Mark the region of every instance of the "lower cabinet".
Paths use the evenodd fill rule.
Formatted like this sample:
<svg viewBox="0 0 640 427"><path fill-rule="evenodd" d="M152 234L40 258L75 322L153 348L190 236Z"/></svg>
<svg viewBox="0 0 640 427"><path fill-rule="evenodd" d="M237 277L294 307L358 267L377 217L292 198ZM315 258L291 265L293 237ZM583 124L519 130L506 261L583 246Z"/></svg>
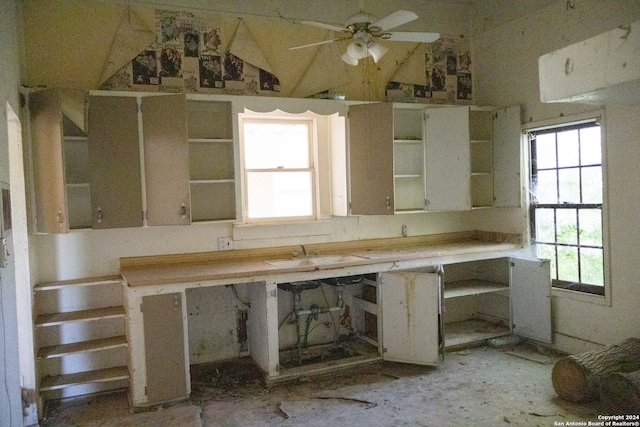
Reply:
<svg viewBox="0 0 640 427"><path fill-rule="evenodd" d="M184 342L185 334L183 314L182 293L169 293L142 297L142 303L146 373L146 392L148 404L162 403L185 398L189 395L187 380L188 365L186 359Z"/></svg>
<svg viewBox="0 0 640 427"><path fill-rule="evenodd" d="M442 322L445 350L451 350L472 345L489 339L512 334L542 342L551 343L550 295L551 291L550 266L547 260L520 259L511 257L498 258L449 264L443 265Z"/></svg>

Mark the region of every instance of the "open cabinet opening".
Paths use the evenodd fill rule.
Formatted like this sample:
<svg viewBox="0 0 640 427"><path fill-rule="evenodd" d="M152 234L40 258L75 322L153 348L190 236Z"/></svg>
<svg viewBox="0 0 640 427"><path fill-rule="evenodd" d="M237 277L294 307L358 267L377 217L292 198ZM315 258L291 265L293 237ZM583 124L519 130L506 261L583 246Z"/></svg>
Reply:
<svg viewBox="0 0 640 427"><path fill-rule="evenodd" d="M376 274L366 275L346 276L307 281L283 283L278 284L278 333L280 378L316 371L339 369L357 364L380 360L377 335L378 325Z"/></svg>

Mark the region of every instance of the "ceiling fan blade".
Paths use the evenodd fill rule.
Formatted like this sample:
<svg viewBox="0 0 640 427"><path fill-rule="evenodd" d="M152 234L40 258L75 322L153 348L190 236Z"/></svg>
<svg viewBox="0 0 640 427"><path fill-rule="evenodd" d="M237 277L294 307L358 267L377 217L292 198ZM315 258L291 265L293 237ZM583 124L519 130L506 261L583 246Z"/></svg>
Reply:
<svg viewBox="0 0 640 427"><path fill-rule="evenodd" d="M326 40L309 44L302 45L291 47L287 50L294 50L299 49L316 46L331 43L336 41L343 40L342 38L334 38L336 39Z"/></svg>
<svg viewBox="0 0 640 427"><path fill-rule="evenodd" d="M440 35L439 33L421 32L387 32L391 37L385 40L390 41L415 42L420 42L429 43L433 42L439 39Z"/></svg>
<svg viewBox="0 0 640 427"><path fill-rule="evenodd" d="M399 10L383 18L372 24L372 26L379 27L384 31L401 25L414 20L418 18L418 15L413 12L404 10Z"/></svg>
<svg viewBox="0 0 640 427"><path fill-rule="evenodd" d="M349 32L346 28L320 22L312 21L299 21L299 23L303 24L331 30L339 32Z"/></svg>

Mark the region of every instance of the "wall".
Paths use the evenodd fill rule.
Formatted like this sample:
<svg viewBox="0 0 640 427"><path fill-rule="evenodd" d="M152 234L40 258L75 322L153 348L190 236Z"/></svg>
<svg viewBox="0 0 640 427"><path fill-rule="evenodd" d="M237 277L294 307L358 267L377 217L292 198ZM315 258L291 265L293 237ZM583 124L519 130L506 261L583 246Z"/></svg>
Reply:
<svg viewBox="0 0 640 427"><path fill-rule="evenodd" d="M539 56L637 20L640 16L640 3L636 0L601 1L597 0L550 1L542 0L523 3L506 0L484 0L477 5L472 23L472 51L474 55L475 99L479 104L500 105L521 104L523 112L523 123L533 123L603 108L595 105L563 104L544 104L540 102L537 61ZM640 250L637 244L640 234L638 226L640 208L637 190L640 180L640 172L637 167L640 156L640 108L605 105L605 191L607 195L604 205L605 231L609 233L604 243L609 263L610 303L599 298L574 299L568 292L554 291L552 305L556 347L567 352L578 352L598 344L612 344L631 336L640 336L640 322L637 317L637 308L640 304L640 283L637 272L637 261L640 257ZM524 210L518 214L524 228L526 215Z"/></svg>
<svg viewBox="0 0 640 427"><path fill-rule="evenodd" d="M3 233L8 240L10 256L7 268L0 268L0 361L0 426L19 426L38 423L33 413L23 415L22 409L20 368L18 347L17 300L16 277L18 273L16 269L14 248L23 249L22 243L26 243L27 238L26 231L21 225L21 221L13 221L13 230ZM10 117L9 108L19 114L20 108L18 91L19 85L19 34L18 29L19 15L18 2L11 0L0 2L0 55L3 59L0 64L0 103L3 114L0 120L0 183L13 191L19 191L10 180L9 146L7 118ZM11 149L16 150L20 145L14 142L20 137L13 132ZM23 208L21 212L14 212L15 218L22 217L26 214ZM23 378L24 382L31 384L34 378ZM20 157L21 153L12 152L12 158ZM13 177L16 165L11 165ZM16 199L20 200L20 194L15 194ZM14 246L13 241L20 242Z"/></svg>

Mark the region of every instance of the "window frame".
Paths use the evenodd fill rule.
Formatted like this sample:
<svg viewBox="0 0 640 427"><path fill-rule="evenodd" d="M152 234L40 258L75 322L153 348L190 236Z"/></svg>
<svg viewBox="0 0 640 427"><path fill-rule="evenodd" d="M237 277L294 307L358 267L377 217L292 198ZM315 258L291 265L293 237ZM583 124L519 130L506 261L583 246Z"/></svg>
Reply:
<svg viewBox="0 0 640 427"><path fill-rule="evenodd" d="M535 132L543 133L543 131L556 132L572 127L585 127L585 124L594 123L600 126L601 144L602 192L602 204L597 204L576 204L584 208L588 208L597 205L601 212L602 234L603 282L602 290L604 294L586 292L581 290L568 289L568 287L552 286L552 296L605 305L611 305L611 294L608 246L607 180L606 157L606 123L603 109L580 114L537 122L533 122L523 125L524 142L526 155L524 160L527 177L525 184L528 190L525 197L527 222L527 243L535 255L535 248L534 234L535 230L535 218L532 214L533 209L547 207L553 205L556 209L569 208L575 208L575 206L567 205L561 203L555 204L540 204L532 207L532 194L531 189L532 179L531 170L532 149L529 139L529 134ZM590 245L581 245L586 248ZM558 279L552 279L555 283Z"/></svg>
<svg viewBox="0 0 640 427"><path fill-rule="evenodd" d="M242 182L242 222L246 224L273 224L287 222L298 222L315 221L320 218L319 193L318 143L317 130L317 123L314 116L283 113L285 115L274 115L259 113L246 113L239 115L240 153L240 159ZM273 168L247 169L245 159L245 144L244 131L245 123L293 123L303 122L307 124L308 132L308 148L309 164L307 168ZM311 215L301 216L293 216L250 218L248 210L249 206L248 173L253 172L266 172L277 173L298 172L301 171L311 171Z"/></svg>

